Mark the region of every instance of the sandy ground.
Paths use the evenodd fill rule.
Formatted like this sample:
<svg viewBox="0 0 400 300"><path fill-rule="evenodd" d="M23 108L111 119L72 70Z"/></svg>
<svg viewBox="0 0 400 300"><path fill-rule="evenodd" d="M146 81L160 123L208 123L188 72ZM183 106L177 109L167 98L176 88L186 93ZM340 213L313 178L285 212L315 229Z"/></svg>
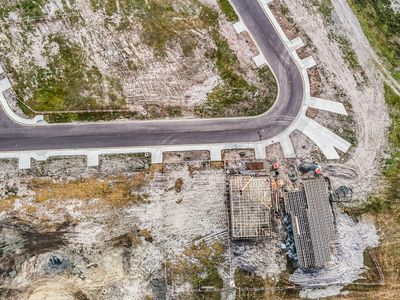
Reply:
<svg viewBox="0 0 400 300"><path fill-rule="evenodd" d="M393 9L394 9L399 12L400 12L400 1L398 0L392 0L391 2Z"/></svg>
<svg viewBox="0 0 400 300"><path fill-rule="evenodd" d="M225 202L225 170L211 168L208 163L190 162L165 164L163 170L156 170L142 189L150 201L137 204L133 203L118 207L105 207L99 199L84 201L79 199L53 200L39 203L35 199L35 194L29 187L29 182L34 178L51 178L55 180L64 180L68 190L68 180L81 179L97 176L134 175L146 168L148 158L133 156L113 156L102 158L99 168L86 168L84 158L56 159L45 162L35 163L32 169L27 171L16 170L16 161L1 161L2 167L0 189L4 198L12 186L16 194L11 207L4 207L0 217L0 246L2 250L0 268L4 274L0 279L2 286L7 288L2 295L8 299L75 299L78 295L92 299L143 299L147 297L164 300L166 291L185 295L193 289L187 282L183 283L167 276L164 267L165 262L174 264L183 257L185 251L194 241L211 245L218 241L225 249L219 271L225 286L231 286L235 267L251 267L259 275L265 278L276 278L286 267L285 253L278 252L275 238L255 243L229 243L227 212ZM180 179L182 184L178 189L176 184ZM166 279L171 283L166 286Z"/></svg>
<svg viewBox="0 0 400 300"><path fill-rule="evenodd" d="M322 17L303 0L294 1L284 1L288 8L296 24L307 33L315 49L312 55L316 59L318 67L322 69L327 81L323 85L321 96L323 98L340 101L344 101L348 98L353 108L352 118L356 124L354 129L356 130L357 142L355 147L346 161L338 163L324 163L323 168L326 174L330 176L335 186L345 185L353 187L355 198L363 198L375 188L372 183L379 170L379 165L386 138L386 130L389 120L384 100L382 81L371 58L373 52L350 9L344 1L331 1L334 5L333 17L334 23L333 27L325 26ZM367 77L366 83L360 86L357 81L358 75L348 67L342 56L337 43L328 39L329 30L334 30L347 36L351 42L356 53L360 64ZM327 124L325 120L329 120L327 113L319 112L315 119L322 124ZM337 95L337 90L345 92L342 97Z"/></svg>

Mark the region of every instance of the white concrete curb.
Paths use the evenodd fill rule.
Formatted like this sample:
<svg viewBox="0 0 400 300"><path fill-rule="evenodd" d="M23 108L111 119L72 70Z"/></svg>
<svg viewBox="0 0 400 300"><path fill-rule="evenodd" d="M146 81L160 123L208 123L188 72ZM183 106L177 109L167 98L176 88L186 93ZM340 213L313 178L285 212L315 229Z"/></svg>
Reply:
<svg viewBox="0 0 400 300"><path fill-rule="evenodd" d="M6 114L7 114L9 118L18 123L26 125L33 125L46 124L48 123L44 120L43 115L37 115L33 118L32 119L28 119L18 116L11 108L5 98L3 93L12 87L10 82L7 78L3 78L5 79L0 80L0 102ZM4 73L4 69L0 66L0 75Z"/></svg>

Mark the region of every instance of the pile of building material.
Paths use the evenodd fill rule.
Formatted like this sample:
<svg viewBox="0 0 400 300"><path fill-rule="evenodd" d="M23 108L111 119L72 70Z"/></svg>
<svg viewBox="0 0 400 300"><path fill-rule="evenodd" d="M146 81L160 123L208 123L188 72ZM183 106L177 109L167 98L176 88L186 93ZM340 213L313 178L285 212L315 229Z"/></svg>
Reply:
<svg viewBox="0 0 400 300"><path fill-rule="evenodd" d="M285 203L286 209L290 216L292 225L295 244L298 261L301 268L321 268L328 264L330 260L330 248L335 239L335 232L333 212L329 200L329 196L327 186L324 178L303 181L305 189L292 191L286 194Z"/></svg>

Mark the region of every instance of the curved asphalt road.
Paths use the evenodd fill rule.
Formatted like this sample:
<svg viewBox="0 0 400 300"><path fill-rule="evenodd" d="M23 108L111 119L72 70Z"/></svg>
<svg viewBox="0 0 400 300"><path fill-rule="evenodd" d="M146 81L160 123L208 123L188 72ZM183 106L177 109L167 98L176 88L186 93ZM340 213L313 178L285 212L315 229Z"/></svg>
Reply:
<svg viewBox="0 0 400 300"><path fill-rule="evenodd" d="M230 119L153 121L136 121L120 123L47 125L48 126L26 126L15 123L1 110L0 115L0 151L63 149L116 147L137 146L172 145L226 143L253 142L270 138L282 132L293 122L301 108L303 95L303 87L300 72L283 43L258 2L254 0L233 0L235 6L257 43L277 77L280 90L279 96L274 106L266 113L258 117Z"/></svg>

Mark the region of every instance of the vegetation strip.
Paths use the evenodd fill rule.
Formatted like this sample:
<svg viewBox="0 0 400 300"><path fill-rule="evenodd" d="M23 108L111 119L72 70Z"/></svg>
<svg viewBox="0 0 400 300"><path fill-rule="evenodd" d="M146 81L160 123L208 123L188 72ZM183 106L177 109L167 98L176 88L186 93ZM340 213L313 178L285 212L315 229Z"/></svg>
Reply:
<svg viewBox="0 0 400 300"><path fill-rule="evenodd" d="M381 265L386 279L385 289L390 290L395 294L397 287L392 285L397 282L398 272L400 265L398 258L400 255L400 249L397 242L398 238L397 236L400 229L400 185L399 187L400 176L400 98L389 86L385 85L385 99L388 106L392 122L389 134L389 144L390 156L386 159L382 173L385 181L385 188L382 193L370 196L368 201L357 207L348 210L350 213L358 218L364 215L368 215L373 216L380 231L382 232L380 245L371 251L377 258Z"/></svg>
<svg viewBox="0 0 400 300"><path fill-rule="evenodd" d="M373 47L389 68L393 77L400 83L400 13L394 11L391 5L391 0L385 0L376 1L372 0L350 0L349 4L356 15L366 36Z"/></svg>

